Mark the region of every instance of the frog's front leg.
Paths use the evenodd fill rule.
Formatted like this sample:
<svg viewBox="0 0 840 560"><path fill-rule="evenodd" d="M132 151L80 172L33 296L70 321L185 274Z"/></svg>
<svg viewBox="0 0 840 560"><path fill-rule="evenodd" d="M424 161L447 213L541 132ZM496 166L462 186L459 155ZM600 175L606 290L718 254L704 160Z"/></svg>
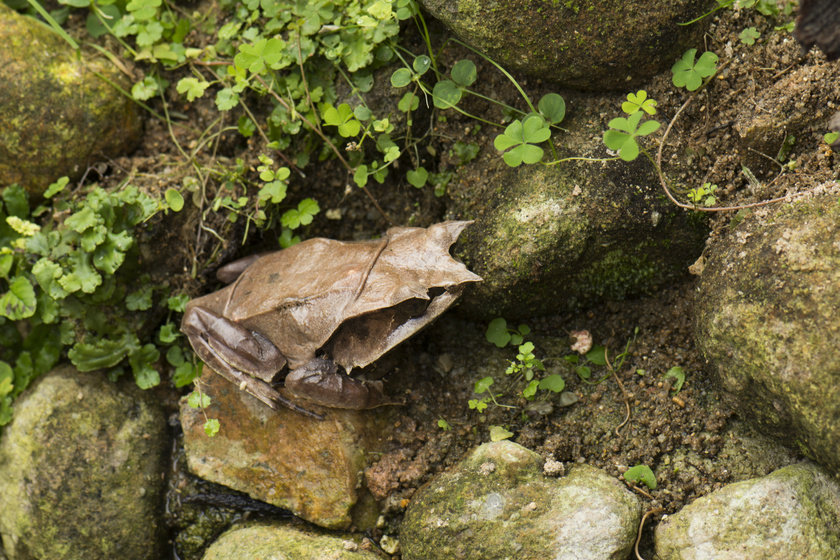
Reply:
<svg viewBox="0 0 840 560"><path fill-rule="evenodd" d="M285 386L291 393L295 395L326 407L352 409L367 409L392 402L384 396L382 390L382 383L378 381L361 381L353 378L347 374L338 372L338 368L332 360L317 358L292 371L285 377Z"/></svg>
<svg viewBox="0 0 840 560"><path fill-rule="evenodd" d="M323 419L321 416L298 406L284 397L268 383L285 364L286 360L273 343L261 334L251 331L228 319L200 306L188 308L182 320L181 329L188 337L199 358L212 369L271 407L276 409L279 404L312 417Z"/></svg>

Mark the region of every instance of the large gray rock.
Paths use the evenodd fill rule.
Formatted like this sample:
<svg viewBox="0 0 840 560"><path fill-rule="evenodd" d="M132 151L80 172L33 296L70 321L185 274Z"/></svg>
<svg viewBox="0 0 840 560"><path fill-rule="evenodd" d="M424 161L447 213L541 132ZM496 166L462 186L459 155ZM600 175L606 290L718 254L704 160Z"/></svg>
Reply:
<svg viewBox="0 0 840 560"><path fill-rule="evenodd" d="M801 450L813 459L836 472L840 472L840 352L840 207L836 193L773 207L748 218L718 246L714 247L701 279L696 300L696 341L721 387L739 399L743 417L755 423L758 428Z"/></svg>
<svg viewBox="0 0 840 560"><path fill-rule="evenodd" d="M706 18L690 26L677 25L697 18L716 5L712 0L659 0L629 2L625 0L592 0L566 1L500 0L492 2L478 2L474 0L420 0L423 6L462 39L509 69L516 69L535 77L556 82L568 87L591 90L623 89L637 84L656 73L669 67L689 48L702 46L700 38L705 31L711 18Z"/></svg>
<svg viewBox="0 0 840 560"><path fill-rule="evenodd" d="M764 477L731 484L695 501L658 525L655 534L657 556L661 560L746 560L750 559L773 560L805 559L812 560L836 560L840 547L840 484L822 469L812 464L807 463L785 467Z"/></svg>
<svg viewBox="0 0 840 560"><path fill-rule="evenodd" d="M166 420L151 394L140 391L129 378L115 385L102 373L80 373L71 367L61 367L43 376L15 401L13 421L4 428L0 445L0 532L9 560L97 560L101 559L156 560L163 557L163 522L161 516L164 462L167 448Z"/></svg>
<svg viewBox="0 0 840 560"><path fill-rule="evenodd" d="M190 407L184 398L181 404L181 421L184 431L184 444L190 470L199 477L246 493L252 497L288 510L317 525L331 529L347 529L353 522L362 527L369 513L355 508L364 489L360 475L366 468L371 452L378 452L382 434L397 411L397 406L358 411L317 408L325 416L325 420L317 420L286 408L273 410L205 366L201 384L203 391L211 397L212 403L204 412ZM209 438L204 431L205 414L220 421L221 428L217 435ZM315 405L303 405L314 410Z"/></svg>
<svg viewBox="0 0 840 560"><path fill-rule="evenodd" d="M688 276L688 268L702 253L708 231L704 217L678 208L667 201L649 163L641 158L633 162L569 162L552 167L533 165L495 172L488 170L480 175L491 178L483 183L472 183L453 195L453 214L477 220L462 236L458 251L470 268L485 280L473 286L462 299L461 310L478 317L531 317L569 311L606 300L618 300L652 292L666 284Z"/></svg>
<svg viewBox="0 0 840 560"><path fill-rule="evenodd" d="M246 560L262 558L277 560L376 560L386 557L374 552L372 547L365 549L358 536L323 535L278 524L244 524L233 528L220 536L216 542L210 546L203 557L203 560Z"/></svg>
<svg viewBox="0 0 840 560"><path fill-rule="evenodd" d="M585 558L589 560L624 560L631 551L640 519L640 503L620 482L600 470L587 465L575 465L564 478L555 479L544 476L540 456L512 442L502 441L480 446L454 468L438 476L416 494L409 505L401 530L400 542L405 560L522 558L526 559L565 558Z"/></svg>
<svg viewBox="0 0 840 560"><path fill-rule="evenodd" d="M130 81L107 58L76 52L62 39L34 19L19 15L0 2L0 137L0 189L17 182L33 195L39 195L54 181L65 175L73 179L81 177L90 165L132 150L142 138L142 124L137 106L108 81L118 85L125 91L130 89Z"/></svg>

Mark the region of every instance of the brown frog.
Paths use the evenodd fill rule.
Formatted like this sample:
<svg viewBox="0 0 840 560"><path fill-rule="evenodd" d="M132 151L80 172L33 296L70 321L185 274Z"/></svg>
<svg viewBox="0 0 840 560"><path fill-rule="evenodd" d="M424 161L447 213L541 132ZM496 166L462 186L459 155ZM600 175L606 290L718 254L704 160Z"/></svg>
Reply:
<svg viewBox="0 0 840 560"><path fill-rule="evenodd" d="M365 409L387 403L379 382L354 379L347 374L354 368L366 366L434 320L458 299L468 284L482 279L450 256L449 249L469 222L450 221L423 228L391 227L381 239L358 242L343 242L315 237L284 250L248 257L225 266L218 273L220 280L230 283L226 288L188 302L181 326L199 357L214 370L273 408L282 405L314 417L320 417L284 397L272 385L285 373L285 387L293 395L324 406L336 408ZM347 373L340 373L337 366L343 367Z"/></svg>

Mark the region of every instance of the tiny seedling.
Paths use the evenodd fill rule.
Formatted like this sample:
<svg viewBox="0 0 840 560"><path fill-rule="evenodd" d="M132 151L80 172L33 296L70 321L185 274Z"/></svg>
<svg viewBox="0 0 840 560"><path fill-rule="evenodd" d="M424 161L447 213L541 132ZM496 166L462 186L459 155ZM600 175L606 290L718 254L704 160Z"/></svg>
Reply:
<svg viewBox="0 0 840 560"><path fill-rule="evenodd" d="M751 45L755 44L756 39L760 38L760 34L755 27L750 27L745 29L740 33L739 37L742 43L747 45Z"/></svg>
<svg viewBox="0 0 840 560"><path fill-rule="evenodd" d="M831 145L835 142L840 138L840 133L836 132L829 132L831 133L826 133L823 137L824 142L825 142L830 145Z"/></svg>
<svg viewBox="0 0 840 560"><path fill-rule="evenodd" d="M448 422L444 419L440 418L437 423L438 427L444 431L450 431L451 427Z"/></svg>
<svg viewBox="0 0 840 560"><path fill-rule="evenodd" d="M638 465L628 469L623 476L626 481L632 483L643 483L651 490L656 489L657 485L656 478L652 470L647 465Z"/></svg>
<svg viewBox="0 0 840 560"><path fill-rule="evenodd" d="M673 386L673 394L679 393L685 381L685 373L682 367L676 366L669 369L664 375L664 379L673 378L676 380Z"/></svg>
<svg viewBox="0 0 840 560"><path fill-rule="evenodd" d="M692 189L688 192L688 199L695 204L700 204L707 207L713 206L716 202L716 197L712 194L717 190L718 186L707 182L698 188Z"/></svg>
<svg viewBox="0 0 840 560"><path fill-rule="evenodd" d="M212 437L216 435L220 428L220 423L218 419L207 418L206 409L211 403L211 398L201 391L200 381L195 383L196 389L188 395L187 402L190 407L200 409L205 419L204 430L206 435Z"/></svg>
<svg viewBox="0 0 840 560"><path fill-rule="evenodd" d="M472 399L468 401L469 408L481 413L487 408L488 404L491 400L498 405L493 394L488 388L494 383L494 379L491 377L485 377L474 384L474 391L480 398L476 399Z"/></svg>

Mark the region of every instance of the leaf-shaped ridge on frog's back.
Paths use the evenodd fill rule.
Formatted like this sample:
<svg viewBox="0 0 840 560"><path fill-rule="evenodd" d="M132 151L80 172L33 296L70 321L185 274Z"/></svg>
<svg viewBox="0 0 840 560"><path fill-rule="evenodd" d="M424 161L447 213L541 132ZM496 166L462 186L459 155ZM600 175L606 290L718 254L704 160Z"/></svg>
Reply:
<svg viewBox="0 0 840 560"><path fill-rule="evenodd" d="M836 0L801 0L795 29L793 34L796 39L805 49L809 49L816 44L829 60L840 59L840 2Z"/></svg>
<svg viewBox="0 0 840 560"><path fill-rule="evenodd" d="M347 370L368 365L430 323L450 307L460 297L468 283L482 281L481 277L468 270L466 266L450 255L449 249L470 221L451 221L433 225L428 228L391 228L386 232L387 244L371 270L364 287L345 320L325 347L335 362ZM383 300L392 304L383 307Z"/></svg>

